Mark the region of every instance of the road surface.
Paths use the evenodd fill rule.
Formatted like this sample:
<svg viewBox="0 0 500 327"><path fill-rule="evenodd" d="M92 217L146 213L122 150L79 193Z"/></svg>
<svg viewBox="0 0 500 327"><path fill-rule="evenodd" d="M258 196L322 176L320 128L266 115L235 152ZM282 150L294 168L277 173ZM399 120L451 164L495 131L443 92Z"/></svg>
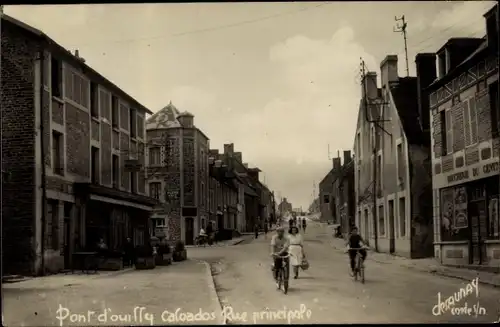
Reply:
<svg viewBox="0 0 500 327"><path fill-rule="evenodd" d="M475 283L471 283L467 294L459 294L462 288L466 289L469 282L412 270L392 264L383 264L372 261L368 257L366 264L366 284L354 282L348 273L348 257L342 251L331 249L331 239L323 225L311 222L305 235L305 248L311 267L296 280L291 279L290 291L287 295L276 290L275 284L271 277L269 251L270 236L265 239L261 237L249 244L217 250L196 251L196 255L212 263L216 276L217 290L224 305L228 306L227 313L233 312L231 324L242 324L265 323L271 324L296 323L402 323L492 322L498 319L500 289L479 284L477 296L474 287ZM446 305L437 306L439 297L443 303L456 293L457 298L454 309Z"/></svg>

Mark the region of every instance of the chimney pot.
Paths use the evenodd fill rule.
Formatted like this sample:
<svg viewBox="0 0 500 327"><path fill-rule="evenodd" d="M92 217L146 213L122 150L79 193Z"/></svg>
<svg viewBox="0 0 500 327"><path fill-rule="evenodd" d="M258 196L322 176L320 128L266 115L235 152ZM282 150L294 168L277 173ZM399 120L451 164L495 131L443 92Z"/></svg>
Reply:
<svg viewBox="0 0 500 327"><path fill-rule="evenodd" d="M397 80L399 79L398 72L398 59L397 55L387 55L380 65L381 73L381 79L382 87L387 85L391 82L399 81Z"/></svg>
<svg viewBox="0 0 500 327"><path fill-rule="evenodd" d="M75 56L79 58L79 51L77 48L75 51Z"/></svg>

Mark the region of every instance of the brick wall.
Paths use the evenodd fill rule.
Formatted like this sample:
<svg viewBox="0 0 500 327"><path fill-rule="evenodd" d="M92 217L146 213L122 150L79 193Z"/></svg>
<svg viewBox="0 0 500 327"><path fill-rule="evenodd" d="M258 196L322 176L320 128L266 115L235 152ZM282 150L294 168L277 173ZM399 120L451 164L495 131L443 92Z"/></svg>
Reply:
<svg viewBox="0 0 500 327"><path fill-rule="evenodd" d="M16 273L34 273L33 262L35 258L34 247L34 228L35 214L34 210L35 152L35 130L34 68L34 61L37 54L37 43L27 37L19 30L2 20L2 33L1 38L2 60L1 71L2 77L1 104L2 118L1 123L2 133L2 168L6 173L2 178L2 245L3 274Z"/></svg>
<svg viewBox="0 0 500 327"><path fill-rule="evenodd" d="M66 103L66 164L67 172L86 178L90 178L90 166L89 162L90 154L90 134L89 113L79 109L69 103Z"/></svg>

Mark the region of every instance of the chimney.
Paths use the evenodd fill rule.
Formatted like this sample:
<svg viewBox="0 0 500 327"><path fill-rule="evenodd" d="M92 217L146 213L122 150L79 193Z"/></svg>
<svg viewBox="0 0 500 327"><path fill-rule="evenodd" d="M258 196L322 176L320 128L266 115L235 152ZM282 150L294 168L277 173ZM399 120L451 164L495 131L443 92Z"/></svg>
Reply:
<svg viewBox="0 0 500 327"><path fill-rule="evenodd" d="M398 73L398 59L397 55L387 55L380 65L381 73L381 81L382 87L387 86L392 82L397 82L399 78Z"/></svg>
<svg viewBox="0 0 500 327"><path fill-rule="evenodd" d="M182 127L187 128L193 128L194 126L194 116L190 113L186 111L178 115L177 119L182 126Z"/></svg>
<svg viewBox="0 0 500 327"><path fill-rule="evenodd" d="M335 170L339 170L341 166L341 158L339 157L337 158L333 158L333 169Z"/></svg>
<svg viewBox="0 0 500 327"><path fill-rule="evenodd" d="M219 150L217 149L210 149L209 152L210 155L216 158L217 158L219 154Z"/></svg>
<svg viewBox="0 0 500 327"><path fill-rule="evenodd" d="M499 15L498 13L499 9L497 4L484 15L484 17L486 20L486 25L487 39L488 47L493 51L490 53L498 54L499 30L498 25L499 27Z"/></svg>
<svg viewBox="0 0 500 327"><path fill-rule="evenodd" d="M236 152L235 151L234 156L239 162L242 162L242 153L240 152Z"/></svg>
<svg viewBox="0 0 500 327"><path fill-rule="evenodd" d="M228 144L224 144L224 154L226 154L230 156L232 156L234 152L234 144L232 143Z"/></svg>
<svg viewBox="0 0 500 327"><path fill-rule="evenodd" d="M81 58L79 56L79 51L80 50L76 49L74 54L77 58Z"/></svg>
<svg viewBox="0 0 500 327"><path fill-rule="evenodd" d="M351 151L349 150L345 151L343 151L343 155L344 159L343 164L344 166L349 163L352 159L351 155Z"/></svg>
<svg viewBox="0 0 500 327"><path fill-rule="evenodd" d="M363 78L362 85L362 98L366 97L365 96L365 92L368 99L373 99L377 98L378 93L377 80L377 73L375 72L367 72L365 77Z"/></svg>
<svg viewBox="0 0 500 327"><path fill-rule="evenodd" d="M424 90L437 78L436 63L436 53L421 53L416 55L415 61L416 65L417 83L417 96L419 115L420 123L423 131L428 131L430 128L430 113L429 94Z"/></svg>

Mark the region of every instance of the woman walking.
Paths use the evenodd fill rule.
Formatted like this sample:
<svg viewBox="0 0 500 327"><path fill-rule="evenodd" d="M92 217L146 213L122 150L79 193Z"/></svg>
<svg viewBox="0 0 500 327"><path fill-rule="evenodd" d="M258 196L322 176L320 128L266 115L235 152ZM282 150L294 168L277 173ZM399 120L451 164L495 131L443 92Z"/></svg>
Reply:
<svg viewBox="0 0 500 327"><path fill-rule="evenodd" d="M290 264L293 268L294 275L294 279L298 279L299 269L302 264L304 256L303 241L302 237L299 233L299 230L297 226L292 226L289 230L289 248L288 252L290 256Z"/></svg>

